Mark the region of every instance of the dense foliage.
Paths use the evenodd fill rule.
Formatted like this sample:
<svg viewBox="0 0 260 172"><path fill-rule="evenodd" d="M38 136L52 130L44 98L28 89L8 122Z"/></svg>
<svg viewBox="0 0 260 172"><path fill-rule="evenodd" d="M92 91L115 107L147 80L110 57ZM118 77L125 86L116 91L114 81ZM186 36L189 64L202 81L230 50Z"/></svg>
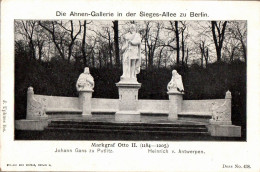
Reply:
<svg viewBox="0 0 260 172"><path fill-rule="evenodd" d="M232 119L234 124L245 126L246 112L246 63L239 61L235 61L229 64L224 62L218 63L208 64L207 68L203 68L197 65L193 65L189 67L176 66L171 68L155 68L148 70L142 70L138 77L138 81L143 84L139 92L139 99L168 99L167 90L167 85L171 78L171 72L174 67L182 76L185 89L184 99L205 99L224 98L226 90L230 90L232 93L232 106L233 114ZM35 94L62 96L78 96L76 89L75 84L79 75L83 72L84 66L74 63L67 63L66 61L54 59L48 62L41 62L24 58L16 58L15 73L15 105L16 119L25 118L26 110L26 96L27 88L30 86L34 87ZM103 68L99 69L95 68L91 68L90 71L95 81L95 85L93 97L98 98L118 98L118 90L115 84L119 81L122 73L121 69L117 68Z"/></svg>
<svg viewBox="0 0 260 172"><path fill-rule="evenodd" d="M247 39L247 21L139 21L135 23L142 38L141 52L142 62L142 70L137 77L142 86L139 92L139 99L168 99L167 90L167 85L171 78L173 69L175 69L182 75L185 92L184 99L223 99L227 90L232 92L232 123L241 126L245 135L246 121L246 83ZM118 98L118 91L116 84L120 79L123 71L120 67L122 62L120 49L124 35L129 32L130 21L97 21L75 20L38 21L34 20L15 20L15 119L25 118L26 112L26 93L29 86L34 88L35 94L78 97L75 85L78 77L83 71L85 66L89 66L91 74L95 79L94 98Z"/></svg>

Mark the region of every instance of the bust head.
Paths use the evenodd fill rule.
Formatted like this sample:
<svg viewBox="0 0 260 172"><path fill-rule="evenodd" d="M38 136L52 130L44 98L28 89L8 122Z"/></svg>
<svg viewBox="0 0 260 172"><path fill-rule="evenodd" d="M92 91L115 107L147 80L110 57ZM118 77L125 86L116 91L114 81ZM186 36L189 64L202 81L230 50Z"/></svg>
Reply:
<svg viewBox="0 0 260 172"><path fill-rule="evenodd" d="M84 72L85 74L89 74L89 68L87 67L85 67Z"/></svg>
<svg viewBox="0 0 260 172"><path fill-rule="evenodd" d="M177 75L177 71L175 70L172 71L172 76L176 76Z"/></svg>
<svg viewBox="0 0 260 172"><path fill-rule="evenodd" d="M130 27L130 31L131 33L135 33L136 31L136 25L135 24L131 24Z"/></svg>

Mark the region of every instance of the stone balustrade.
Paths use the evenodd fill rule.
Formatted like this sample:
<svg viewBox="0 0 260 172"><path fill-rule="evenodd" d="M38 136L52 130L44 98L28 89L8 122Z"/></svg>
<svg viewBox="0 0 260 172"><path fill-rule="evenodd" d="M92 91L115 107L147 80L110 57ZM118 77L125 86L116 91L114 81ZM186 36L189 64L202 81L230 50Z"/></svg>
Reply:
<svg viewBox="0 0 260 172"><path fill-rule="evenodd" d="M174 80L174 76L168 85L168 90L169 100L138 100L137 93L130 95L137 96L131 99L133 107L129 107L128 99L123 97L128 95L123 92L125 88L119 84L119 92L122 97L118 99L112 99L92 98L92 94L94 85L94 80L91 79L89 71L86 69L89 81L91 82L84 84L83 80L85 76L79 78L80 82L78 82L80 87L76 86L79 93L79 97L71 97L51 96L34 94L33 88L29 86L27 93L27 109L26 120L17 120L16 125L18 128L27 129L43 130L47 124L45 119L48 119L48 114L53 113L81 113L83 117L91 117L93 113L98 113L102 114L107 113L112 113L119 118L119 120L124 120L128 117L132 121L139 121L140 119L140 114L168 114L168 120L178 120L179 115L204 116L211 118L209 121L209 131L216 136L241 136L241 128L237 126L233 126L231 120L231 92L227 90L225 99L192 100L183 100L184 91L181 79L177 72L173 72L178 79L178 81ZM133 108L134 112L138 112L138 119L135 120L135 115L130 116ZM128 82L127 91L133 87ZM120 119L122 115L128 115L125 119ZM140 84L135 84L139 86L133 91L138 91ZM122 110L128 110L126 114L124 114ZM25 125L23 124L33 123L33 125ZM122 113L118 114L118 112Z"/></svg>

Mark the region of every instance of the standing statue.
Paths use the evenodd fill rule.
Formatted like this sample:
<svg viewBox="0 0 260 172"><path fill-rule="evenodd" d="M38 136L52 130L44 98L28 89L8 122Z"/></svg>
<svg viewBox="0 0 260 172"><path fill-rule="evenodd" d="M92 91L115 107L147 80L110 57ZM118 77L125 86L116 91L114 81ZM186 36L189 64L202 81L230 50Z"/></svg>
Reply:
<svg viewBox="0 0 260 172"><path fill-rule="evenodd" d="M126 78L136 78L136 74L139 74L140 70L141 62L141 52L140 48L141 44L141 37L139 33L137 33L136 28L137 27L133 24L131 24L130 28L130 32L126 34L124 38L123 39L124 42L122 47L123 57L123 74L121 77L121 79Z"/></svg>
<svg viewBox="0 0 260 172"><path fill-rule="evenodd" d="M169 82L167 86L167 90L170 92L171 91L177 91L182 93L183 91L184 93L184 89L182 81L182 76L178 74L179 73L175 70L173 70L172 73L172 78L170 82Z"/></svg>
<svg viewBox="0 0 260 172"><path fill-rule="evenodd" d="M94 80L89 71L89 69L90 68L86 67L85 66L84 73L81 73L77 81L76 85L77 91L86 91L93 90L94 86Z"/></svg>

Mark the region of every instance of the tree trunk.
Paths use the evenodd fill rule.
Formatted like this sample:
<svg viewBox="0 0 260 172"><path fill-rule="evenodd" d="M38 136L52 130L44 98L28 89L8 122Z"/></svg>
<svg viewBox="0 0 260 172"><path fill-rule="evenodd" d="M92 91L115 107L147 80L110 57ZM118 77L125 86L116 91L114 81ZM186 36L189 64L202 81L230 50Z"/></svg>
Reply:
<svg viewBox="0 0 260 172"><path fill-rule="evenodd" d="M232 48L230 58L230 62L233 62L234 57L234 53L236 48L234 48L236 47Z"/></svg>
<svg viewBox="0 0 260 172"><path fill-rule="evenodd" d="M70 63L70 60L71 58L73 45L71 43L69 46L68 59L67 57L68 63Z"/></svg>
<svg viewBox="0 0 260 172"><path fill-rule="evenodd" d="M110 32L108 30L108 38L109 44L108 45L109 55L110 67L114 66L113 65L112 56L112 51L111 38Z"/></svg>
<svg viewBox="0 0 260 172"><path fill-rule="evenodd" d="M203 69L203 54L201 54L201 66Z"/></svg>
<svg viewBox="0 0 260 172"><path fill-rule="evenodd" d="M161 48L158 59L158 68L160 68L161 60L162 56L162 52L164 47L162 48Z"/></svg>
<svg viewBox="0 0 260 172"><path fill-rule="evenodd" d="M189 49L187 48L186 56L185 61L186 65L188 65L187 62L188 61Z"/></svg>
<svg viewBox="0 0 260 172"><path fill-rule="evenodd" d="M203 69L203 65L204 51L204 44L203 40L200 44L201 60L201 66Z"/></svg>
<svg viewBox="0 0 260 172"><path fill-rule="evenodd" d="M207 69L209 57L208 48L207 48L205 56L205 65L207 66L205 66Z"/></svg>
<svg viewBox="0 0 260 172"><path fill-rule="evenodd" d="M33 40L30 40L30 47L31 57L35 60L36 60L36 56L35 49L33 42Z"/></svg>
<svg viewBox="0 0 260 172"><path fill-rule="evenodd" d="M182 42L181 40L182 46L182 66L184 66L184 61L185 53L184 40L184 30L182 30Z"/></svg>
<svg viewBox="0 0 260 172"><path fill-rule="evenodd" d="M92 62L92 67L95 68L95 59L94 55L95 57L94 47L91 54Z"/></svg>
<svg viewBox="0 0 260 172"><path fill-rule="evenodd" d="M39 43L39 39L38 41L39 55L39 61L43 60L42 59L42 57L43 51L42 53L43 46L43 42L41 43L40 41Z"/></svg>
<svg viewBox="0 0 260 172"><path fill-rule="evenodd" d="M118 21L116 20L114 21L113 22L114 36L114 40L115 54L115 58L116 66L119 67L120 67L120 62L119 47L119 36L118 25Z"/></svg>
<svg viewBox="0 0 260 172"><path fill-rule="evenodd" d="M216 50L217 56L217 61L220 62L221 60L221 52L223 44L225 32L225 28L226 28L227 21L224 22L222 26L222 31L221 28L217 26L217 22L215 21L211 21L211 28L213 36L213 38ZM214 29L218 29L217 30L218 35L216 35L216 30Z"/></svg>
<svg viewBox="0 0 260 172"><path fill-rule="evenodd" d="M49 28L47 27L39 21L39 25L50 33L52 38L52 42L53 42L56 48L57 49L60 56L64 61L65 57L65 56L62 50L61 49L62 46L58 46L60 45L57 43L55 32L55 24L52 20L52 28Z"/></svg>
<svg viewBox="0 0 260 172"><path fill-rule="evenodd" d="M98 54L99 60L99 67L101 70L102 66L102 61L100 49Z"/></svg>
<svg viewBox="0 0 260 172"><path fill-rule="evenodd" d="M179 21L175 21L175 28L176 42L176 49L177 53L176 60L177 66L179 64L180 52L179 37L178 22Z"/></svg>
<svg viewBox="0 0 260 172"><path fill-rule="evenodd" d="M147 52L147 48L146 39L145 42L145 57L146 67L146 71L148 68L148 61Z"/></svg>
<svg viewBox="0 0 260 172"><path fill-rule="evenodd" d="M84 20L83 27L83 33L82 44L82 48L81 46L83 60L84 66L88 66L87 62L86 49L85 51L86 39L86 20Z"/></svg>
<svg viewBox="0 0 260 172"><path fill-rule="evenodd" d="M245 44L241 41L243 50L243 57L246 62L247 59L247 52Z"/></svg>
<svg viewBox="0 0 260 172"><path fill-rule="evenodd" d="M152 49L149 49L148 54L148 68L151 69L153 68L153 56L151 50Z"/></svg>
<svg viewBox="0 0 260 172"><path fill-rule="evenodd" d="M74 44L73 35L74 30L73 25L73 21L72 20L70 21L71 27L71 32L70 33L71 41L68 48L69 48L68 58L68 62L70 62L70 59L72 54L73 44Z"/></svg>

